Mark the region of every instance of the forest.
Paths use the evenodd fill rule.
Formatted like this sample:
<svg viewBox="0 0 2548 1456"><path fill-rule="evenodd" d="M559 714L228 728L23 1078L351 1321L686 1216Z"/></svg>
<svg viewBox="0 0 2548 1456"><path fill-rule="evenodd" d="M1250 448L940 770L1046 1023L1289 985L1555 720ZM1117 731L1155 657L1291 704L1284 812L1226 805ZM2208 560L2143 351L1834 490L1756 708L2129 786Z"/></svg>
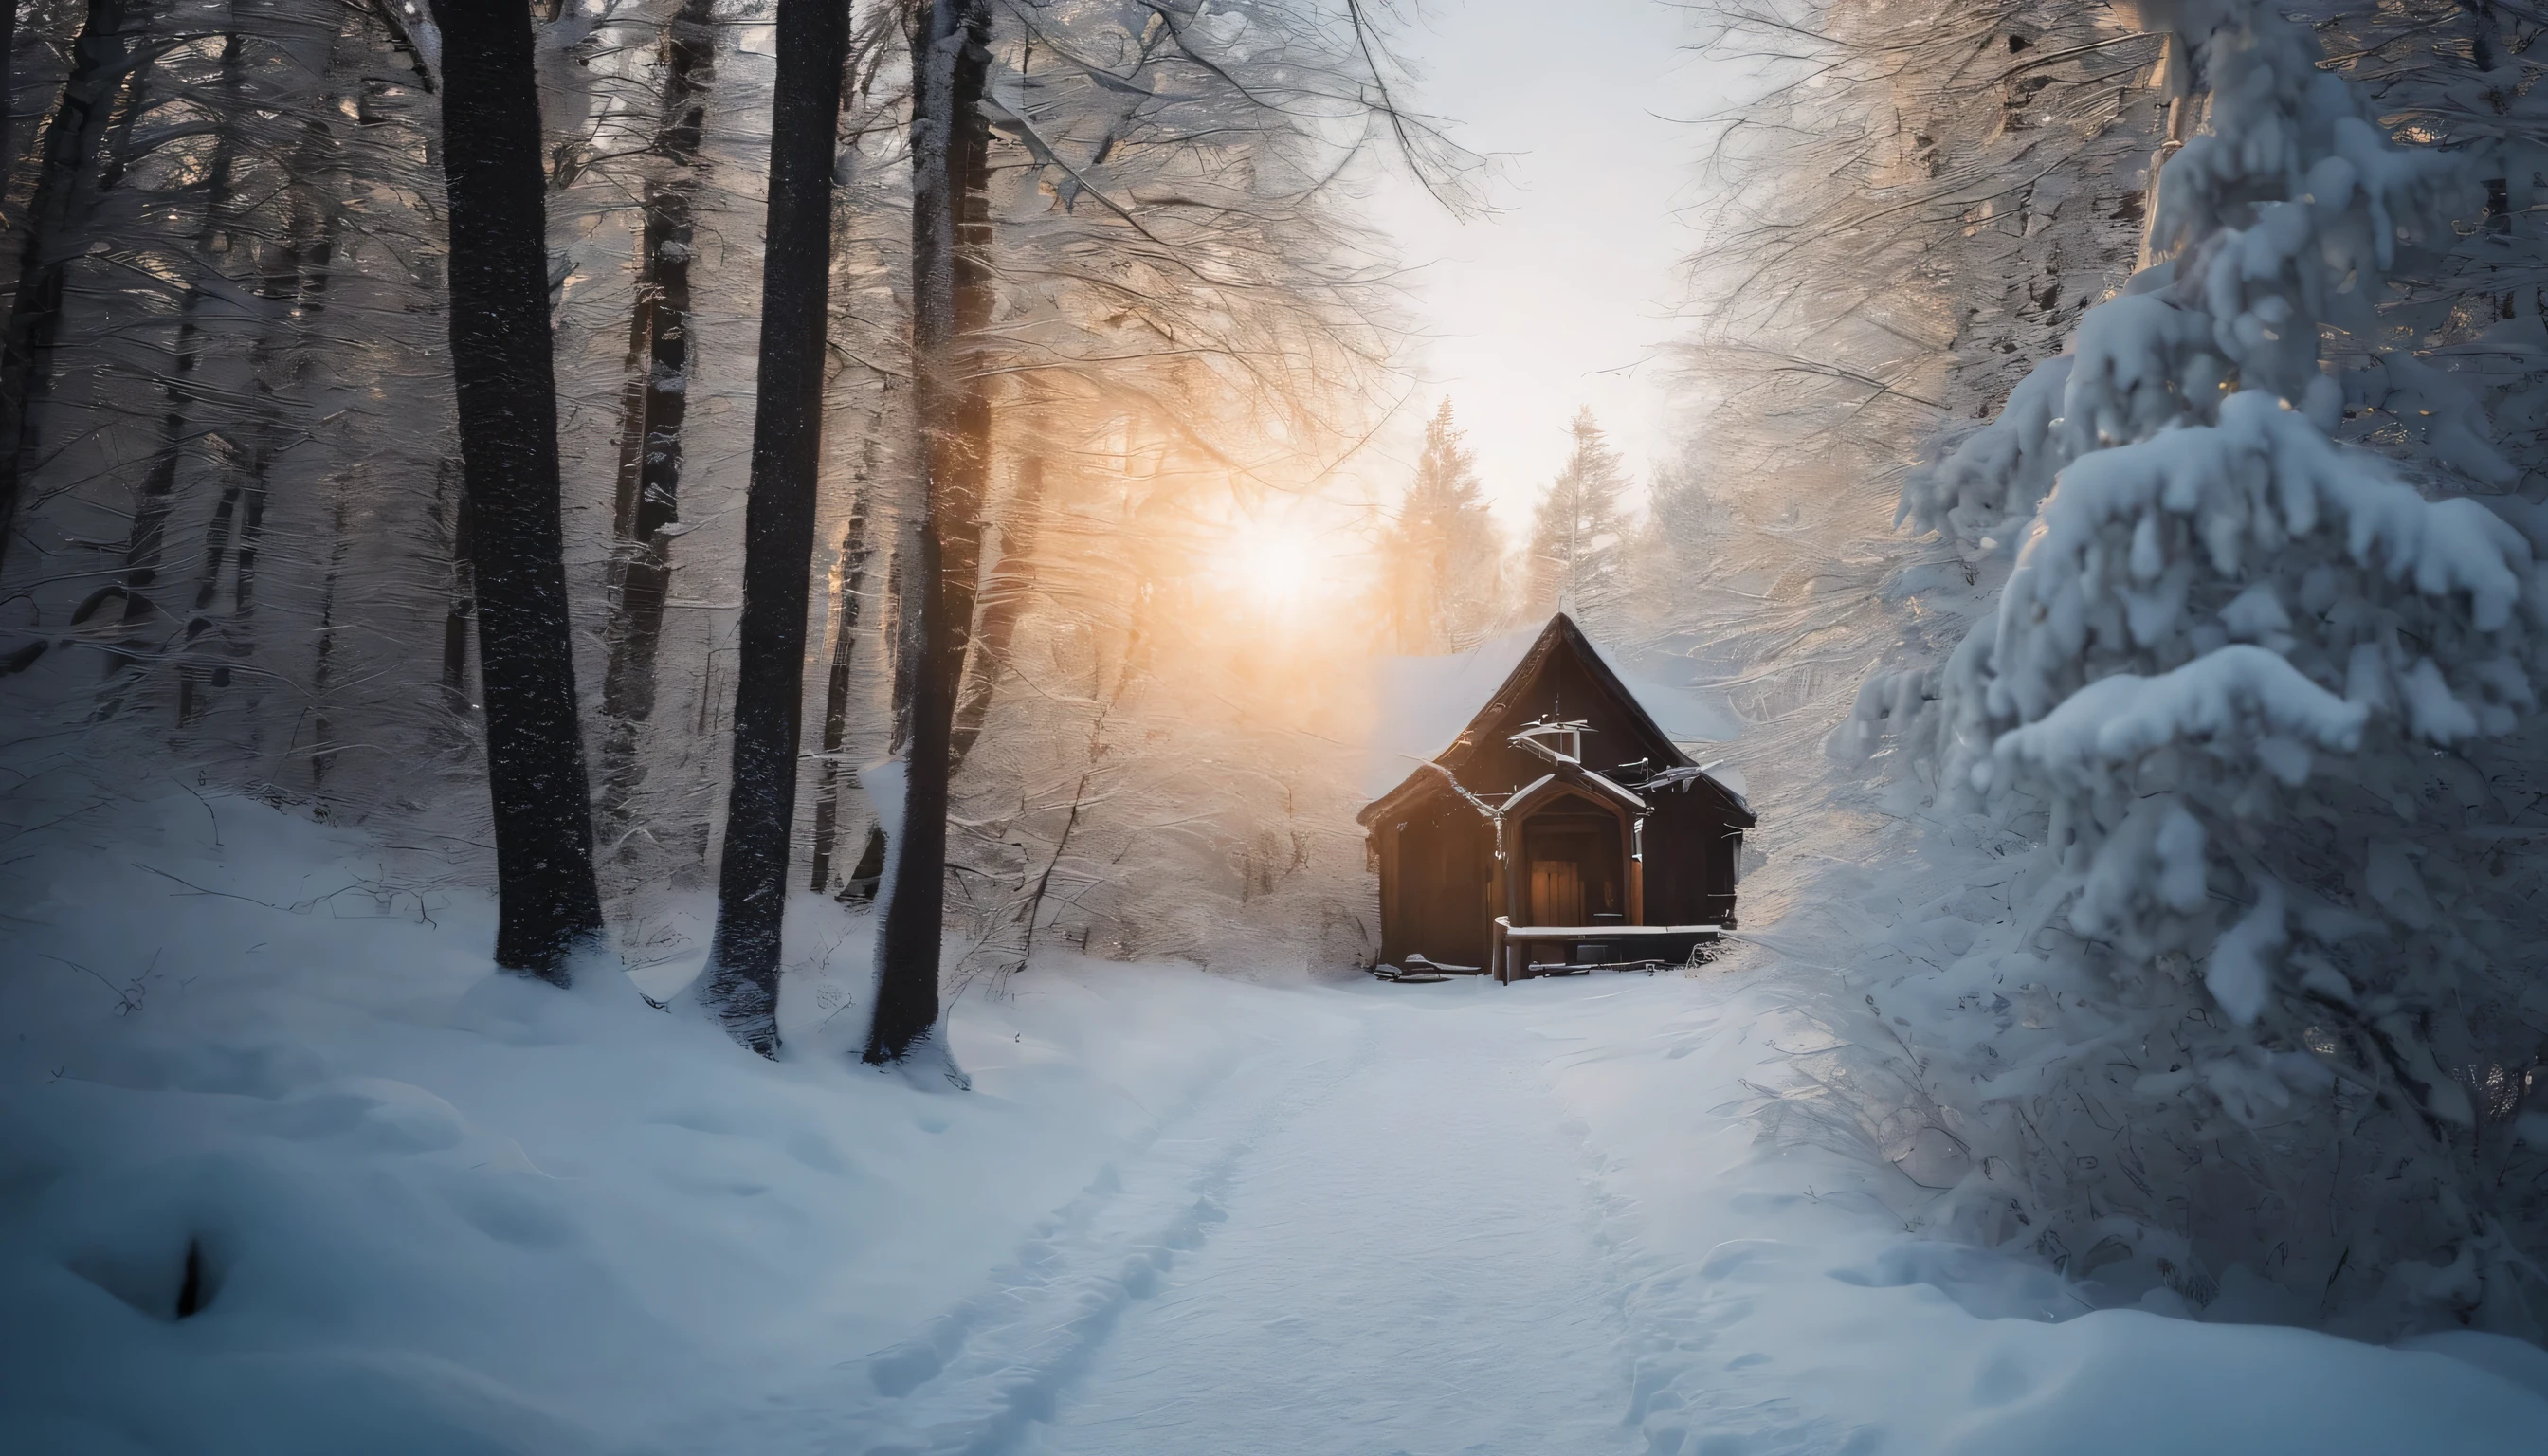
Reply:
<svg viewBox="0 0 2548 1456"><path fill-rule="evenodd" d="M0 45L0 1447L48 1453L947 1452L2390 1452L2528 1449L2548 1416L2548 11L2504 0L25 0ZM1425 862L1496 916L1488 973L1432 954L1402 783L1431 787L1467 845ZM1535 878L1522 803L1549 786L1618 840L1610 883ZM1538 784L1463 782L1488 737L1550 766ZM1711 795L1706 873L1675 866L1691 789ZM1609 756L1588 681L1653 743ZM1515 931L1582 926L1544 962Z"/></svg>

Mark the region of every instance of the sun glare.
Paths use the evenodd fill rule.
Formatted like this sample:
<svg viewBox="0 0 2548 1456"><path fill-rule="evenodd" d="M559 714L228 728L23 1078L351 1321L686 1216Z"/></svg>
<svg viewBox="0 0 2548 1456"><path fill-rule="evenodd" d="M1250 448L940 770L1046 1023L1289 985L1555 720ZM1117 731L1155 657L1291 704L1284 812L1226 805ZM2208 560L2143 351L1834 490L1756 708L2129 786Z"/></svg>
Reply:
<svg viewBox="0 0 2548 1456"><path fill-rule="evenodd" d="M1233 523L1230 533L1213 559L1211 576L1219 587L1243 606L1269 616L1294 616L1311 603L1329 577L1329 554L1317 534L1290 522L1243 520Z"/></svg>

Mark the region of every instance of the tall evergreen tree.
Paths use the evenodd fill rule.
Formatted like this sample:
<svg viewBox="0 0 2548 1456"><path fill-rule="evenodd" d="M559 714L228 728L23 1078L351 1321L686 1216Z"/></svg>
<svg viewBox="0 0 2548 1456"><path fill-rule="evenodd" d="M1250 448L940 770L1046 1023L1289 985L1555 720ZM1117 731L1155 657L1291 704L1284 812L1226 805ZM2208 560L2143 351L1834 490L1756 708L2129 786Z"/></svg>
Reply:
<svg viewBox="0 0 2548 1456"><path fill-rule="evenodd" d="M1575 443L1570 460L1539 504L1529 551L1528 601L1533 616L1565 610L1596 634L1622 625L1616 620L1627 605L1627 584L1622 566L1628 524L1621 499L1626 487L1625 469L1589 407L1581 409L1569 427Z"/></svg>
<svg viewBox="0 0 2548 1456"><path fill-rule="evenodd" d="M746 548L729 805L720 870L718 923L701 996L739 1042L766 1056L777 1053L776 989L794 807L810 577L814 541L830 273L831 208L839 112L851 22L849 0L781 0L778 10L758 398L746 521Z"/></svg>
<svg viewBox="0 0 2548 1456"><path fill-rule="evenodd" d="M1445 398L1428 423L1416 473L1387 545L1389 606L1398 649L1408 653L1449 652L1469 647L1494 626L1504 581L1501 543L1475 466L1475 458L1455 420L1451 402Z"/></svg>
<svg viewBox="0 0 2548 1456"><path fill-rule="evenodd" d="M1658 467L1651 481L1646 517L1630 541L1625 567L1640 634L1651 638L1683 627L1682 610L1692 590L1742 553L1732 547L1732 538L1741 525L1733 508L1719 490L1710 466L1691 450L1681 459Z"/></svg>
<svg viewBox="0 0 2548 1456"><path fill-rule="evenodd" d="M529 11L516 0L433 0L444 64L443 152L449 223L449 324L480 651L500 893L497 962L565 984L568 955L602 932L562 555L561 495L547 264L542 139Z"/></svg>

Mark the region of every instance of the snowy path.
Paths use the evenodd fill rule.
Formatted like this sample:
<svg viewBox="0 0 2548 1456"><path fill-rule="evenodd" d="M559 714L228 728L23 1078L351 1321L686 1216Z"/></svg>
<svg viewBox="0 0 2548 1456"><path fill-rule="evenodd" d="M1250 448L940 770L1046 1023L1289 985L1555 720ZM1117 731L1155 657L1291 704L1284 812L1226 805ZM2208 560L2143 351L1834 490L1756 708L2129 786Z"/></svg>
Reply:
<svg viewBox="0 0 2548 1456"><path fill-rule="evenodd" d="M1131 1317L1058 1410L1048 1448L1072 1456L1243 1450L1526 1453L1605 1451L1626 1445L1627 1369L1622 1325L1608 1272L1593 1245L1594 1212L1580 1179L1580 1157L1536 1076L1538 1048L1506 1021L1448 1016L1443 1005L1374 1017L1365 1061L1327 1094L1269 1135L1235 1171L1225 1197L1230 1222Z"/></svg>
<svg viewBox="0 0 2548 1456"><path fill-rule="evenodd" d="M2429 1448L2480 1451L2540 1411L2539 1400L2454 1358L2119 1312L2091 1316L2062 1282L2034 1264L1906 1236L1849 1158L1761 1149L1740 1108L1745 1080L1773 1076L1783 1022L1774 1002L1708 979L1631 977L1603 982L1244 990L1258 1046L1198 1086L944 1310L806 1390L673 1447L858 1456L1151 1456L1203 1452L1308 1456L1774 1456L2079 1451L2388 1452L2419 1428L2398 1390L2466 1402L2470 1425ZM2149 1369L2181 1383L2183 1399L2155 1416L2138 1394ZM2548 1391L2548 1356L2513 1381Z"/></svg>
<svg viewBox="0 0 2548 1456"><path fill-rule="evenodd" d="M1582 1151L1538 1074L1549 1047L1510 1017L1477 1016L1469 994L1438 994L1430 1003L1383 996L1358 1000L1350 1045L1277 1044L1169 1120L1141 1155L1106 1169L1084 1195L1054 1215L968 1299L864 1365L871 1392L852 1418L853 1450L1129 1456L1149 1452L1283 1450L1354 1452L1593 1452L1630 1449L1628 1344ZM817 1447L820 1416L807 1410L781 1422Z"/></svg>
<svg viewBox="0 0 2548 1456"><path fill-rule="evenodd" d="M2532 1450L2548 1425L2548 1352L2462 1329L2380 1347L2099 1294L2017 1252L1970 1249L1918 1232L1926 1196L1876 1163L1846 1109L1773 1098L1827 1033L1793 1007L1799 973L1764 956L1697 975L1412 987L1046 957L1001 998L966 997L950 1022L969 1095L878 1075L824 1047L824 983L791 982L788 1061L749 1057L701 1019L662 1016L595 977L574 994L486 970L492 908L465 899L410 920L290 910L342 877L360 843L254 807L188 800L172 806L149 864L62 860L56 887L13 902L65 967L164 965L118 991L71 971L0 977L0 1447L66 1456L1448 1456L1452 1453L1685 1456L2365 1456ZM808 966L867 963L851 921L806 944ZM1763 1140L1755 1111L1783 1104L1799 1137ZM158 870L214 892L172 897ZM840 908L808 895L807 927Z"/></svg>

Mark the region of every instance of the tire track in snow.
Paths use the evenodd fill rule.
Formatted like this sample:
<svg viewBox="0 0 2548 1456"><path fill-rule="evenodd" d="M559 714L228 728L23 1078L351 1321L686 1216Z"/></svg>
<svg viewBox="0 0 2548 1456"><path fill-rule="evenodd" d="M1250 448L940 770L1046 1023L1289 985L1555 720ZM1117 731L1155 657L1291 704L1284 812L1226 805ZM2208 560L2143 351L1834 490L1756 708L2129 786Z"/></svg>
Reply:
<svg viewBox="0 0 2548 1456"><path fill-rule="evenodd" d="M1626 1327L1606 1290L1597 1208L1590 1201L1578 1154L1535 1075L1545 1047L1514 1020L1529 1008L1493 1001L1496 990L1465 988L1432 1002L1366 1002L1361 1017L1376 1048L1338 1093L1269 1136L1230 1182L1230 1224L1105 1346L1034 1449L1096 1456L1182 1456L1191 1451L1452 1452L1492 1456L1579 1456L1631 1448L1636 1431L1621 1419L1629 1390Z"/></svg>
<svg viewBox="0 0 2548 1456"><path fill-rule="evenodd" d="M1762 1346L1777 1342L1773 1332L1748 1326L1760 1312L1764 1266L1785 1251L1777 1244L1748 1237L1719 1244L1697 1260L1658 1253L1645 1238L1645 1211L1620 1186L1623 1165L1581 1118L1567 1113L1562 1128L1577 1151L1610 1296L1629 1331L1630 1393L1622 1423L1642 1436L1644 1456L1859 1456L1874 1447L1881 1433L1803 1410L1781 1384L1760 1378L1774 1359ZM1542 1088L1563 1108L1556 1082L1567 1071L1607 1060L1636 1059L1646 1054L1635 1048L1559 1035L1540 1070ZM1722 1009L1712 1007L1674 1018L1657 1036L1679 1044L1665 1058L1678 1061L1721 1029ZM1709 1109L1706 1115L1740 1123L1745 1107L1738 1101ZM1759 1194L1737 1194L1735 1204L1751 1203Z"/></svg>
<svg viewBox="0 0 2548 1456"><path fill-rule="evenodd" d="M1266 1136L1332 1094L1362 1067L1373 1047L1367 1026L1348 1054L1309 1063L1285 1060L1290 1045L1259 1053L1166 1124L1137 1155L1106 1165L1082 1194L1046 1217L977 1292L932 1320L911 1337L850 1366L859 1387L823 1448L875 1456L1001 1456L1036 1422L1050 1419L1059 1397L1114 1332L1128 1308L1155 1293L1169 1270L1201 1246L1228 1215L1222 1201L1237 1168Z"/></svg>

